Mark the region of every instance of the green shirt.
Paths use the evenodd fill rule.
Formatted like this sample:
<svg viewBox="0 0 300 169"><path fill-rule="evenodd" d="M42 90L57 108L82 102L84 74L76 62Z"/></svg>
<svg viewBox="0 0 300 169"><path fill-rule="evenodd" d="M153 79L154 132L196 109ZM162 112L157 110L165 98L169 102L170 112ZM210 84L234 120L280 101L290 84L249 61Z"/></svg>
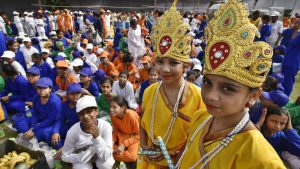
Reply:
<svg viewBox="0 0 300 169"><path fill-rule="evenodd" d="M2 92L4 90L5 86L5 81L1 75L0 76L0 92Z"/></svg>
<svg viewBox="0 0 300 169"><path fill-rule="evenodd" d="M106 100L105 96L103 94L99 94L101 95L97 98L97 104L99 112L99 116L102 117L106 115L109 115L110 109L110 105L108 100Z"/></svg>
<svg viewBox="0 0 300 169"><path fill-rule="evenodd" d="M71 54L74 48L73 49L73 45L70 46L66 48L65 48L63 52L66 54L67 58L67 60L72 61L73 61L73 55ZM57 56L60 51L53 51L52 54L53 56Z"/></svg>
<svg viewBox="0 0 300 169"><path fill-rule="evenodd" d="M289 101L289 103L284 107L290 112L291 118L291 120L293 127L297 128L299 131L300 127L300 106L298 103L297 105L295 101Z"/></svg>

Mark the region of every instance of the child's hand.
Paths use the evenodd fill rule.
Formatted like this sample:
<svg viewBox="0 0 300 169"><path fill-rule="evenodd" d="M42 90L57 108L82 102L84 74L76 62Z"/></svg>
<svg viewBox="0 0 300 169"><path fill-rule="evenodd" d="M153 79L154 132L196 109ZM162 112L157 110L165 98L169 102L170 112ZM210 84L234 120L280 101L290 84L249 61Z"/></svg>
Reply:
<svg viewBox="0 0 300 169"><path fill-rule="evenodd" d="M98 125L92 125L88 127L85 131L87 133L92 135L94 137L92 138L97 138L99 135L99 130L97 126Z"/></svg>
<svg viewBox="0 0 300 169"><path fill-rule="evenodd" d="M293 129L291 119L290 112L288 115L288 121L286 125L286 129Z"/></svg>
<svg viewBox="0 0 300 169"><path fill-rule="evenodd" d="M261 126L264 124L266 117L267 113L267 109L265 108L263 108L262 113L262 114L259 120L256 124L256 126L260 131Z"/></svg>
<svg viewBox="0 0 300 169"><path fill-rule="evenodd" d="M25 138L29 139L29 140L34 137L35 134L34 133L31 128L29 131L28 129L28 131L24 133Z"/></svg>
<svg viewBox="0 0 300 169"><path fill-rule="evenodd" d="M54 133L52 136L52 137L51 141L54 146L58 145L58 144L60 141L60 135L58 133Z"/></svg>

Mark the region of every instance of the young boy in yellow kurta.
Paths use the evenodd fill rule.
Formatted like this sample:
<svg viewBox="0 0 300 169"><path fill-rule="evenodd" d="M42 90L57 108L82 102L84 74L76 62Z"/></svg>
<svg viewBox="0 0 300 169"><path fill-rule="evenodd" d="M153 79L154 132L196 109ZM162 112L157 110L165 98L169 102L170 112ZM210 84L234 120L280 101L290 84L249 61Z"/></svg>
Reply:
<svg viewBox="0 0 300 169"><path fill-rule="evenodd" d="M272 63L272 50L271 46L263 42L253 42L257 28L249 22L247 18L248 14L245 5L236 0L230 0L225 4L216 12L206 30L207 47L205 54L205 61L203 82L201 94L207 109L199 111L196 115L190 130L186 145L176 165L176 168L189 169L187 168L236 169L283 169L285 167L276 152L266 140L249 118L249 108L259 97L261 93L261 86L265 80Z"/></svg>
<svg viewBox="0 0 300 169"><path fill-rule="evenodd" d="M155 83L148 87L145 91L143 98L141 123L140 133L141 141L140 145L143 151L141 152L151 151L159 149L158 152L162 151L158 148L157 137L161 136L172 159L176 159L178 154L185 144L190 127L195 111L204 108L200 93L200 88L190 83L185 81L183 75L190 64L189 57L191 50L192 37L186 34L189 28L189 25L183 23L180 13L176 10L174 5L171 9L165 13L154 27L152 38L155 50L155 68L161 79L161 82ZM142 169L151 169L168 168L167 162L162 154L156 155L144 155L138 161L137 168Z"/></svg>

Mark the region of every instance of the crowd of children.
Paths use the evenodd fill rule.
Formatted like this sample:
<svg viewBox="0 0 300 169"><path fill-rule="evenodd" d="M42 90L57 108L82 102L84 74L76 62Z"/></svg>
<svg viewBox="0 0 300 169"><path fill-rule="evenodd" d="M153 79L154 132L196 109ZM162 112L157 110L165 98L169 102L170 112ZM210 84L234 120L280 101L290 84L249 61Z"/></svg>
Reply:
<svg viewBox="0 0 300 169"><path fill-rule="evenodd" d="M250 92L253 99L245 104L254 125L244 126L247 130L259 130L264 137L254 136L260 139L265 138L284 161L292 168L300 168L300 96L294 101L290 99L297 73L300 67L300 36L299 31L300 19L295 19L287 24L278 20L279 13L274 11L268 15L262 15L256 10L249 20L259 31L261 35L254 40L267 42L273 47L273 51L266 49L262 55L265 57L272 54L271 63L258 69L271 68L266 79L254 85L232 77L222 72L209 72L207 66L215 68L218 61L213 63L212 58L223 58L227 53L219 53L227 45L217 46L211 51L212 45L205 33L208 20L208 15L182 13L182 22L172 22L172 18L166 18L170 13L157 11L149 14L127 13L115 14L101 9L99 14L90 10L74 12L66 10L56 10L53 15L50 11L25 12L21 14L14 11L14 21L10 22L6 14L0 14L0 41L6 44L0 44L0 121L10 120L16 130L28 139L35 138L46 143L58 151L55 157L73 165L73 168L119 168L123 161L127 168L158 168L167 166L167 161L163 155L138 156L139 150L152 152L158 148L156 137L162 136L172 160L192 160L183 155L179 158L184 149L187 148L187 153L191 153L186 145L189 135L190 129L197 129L191 125L199 123L204 116L198 114L197 110L207 109L208 113L218 112L216 105L208 105L216 98L206 91L213 91L215 83L222 83L222 93L228 97L233 97L235 90L241 90L246 86L251 88ZM244 58L252 58L252 52L246 52ZM213 128L220 126L212 120L209 122ZM217 134L210 133L208 140L213 140ZM214 120L219 118L219 114L212 114ZM250 37L243 34L239 41ZM215 75L222 75L219 80L214 78ZM183 162L181 168L190 164ZM201 136L202 143L207 143ZM203 154L205 147L200 147ZM232 79L238 82L231 83ZM255 98L253 93L258 93ZM177 47L171 46L176 43ZM165 34L160 33L164 30Z"/></svg>

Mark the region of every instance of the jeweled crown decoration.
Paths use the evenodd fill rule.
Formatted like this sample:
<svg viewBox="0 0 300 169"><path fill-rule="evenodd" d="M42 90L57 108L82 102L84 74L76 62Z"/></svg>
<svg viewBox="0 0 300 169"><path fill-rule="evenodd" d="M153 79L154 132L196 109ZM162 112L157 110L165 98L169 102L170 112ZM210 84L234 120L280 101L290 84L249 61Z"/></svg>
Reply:
<svg viewBox="0 0 300 169"><path fill-rule="evenodd" d="M174 1L170 9L166 11L164 15L159 18L158 22L154 25L153 29L153 33L151 37L151 41L153 42L155 55L157 57L169 57L181 61L185 62L189 62L189 58L191 50L192 37L187 34L190 29L190 25L183 23L183 19L179 12L176 9L176 4L178 0L174 0Z"/></svg>
<svg viewBox="0 0 300 169"><path fill-rule="evenodd" d="M265 80L267 74L271 66L271 59L273 54L271 46L264 42L253 42L255 37L260 35L257 28L249 22L248 16L249 14L245 5L237 0L229 0L226 4L222 5L219 10L215 12L214 16L205 30L205 37L207 42L207 46L205 50L205 60L204 75L209 74L214 74L224 76L234 80L240 83L253 88L260 87Z"/></svg>

